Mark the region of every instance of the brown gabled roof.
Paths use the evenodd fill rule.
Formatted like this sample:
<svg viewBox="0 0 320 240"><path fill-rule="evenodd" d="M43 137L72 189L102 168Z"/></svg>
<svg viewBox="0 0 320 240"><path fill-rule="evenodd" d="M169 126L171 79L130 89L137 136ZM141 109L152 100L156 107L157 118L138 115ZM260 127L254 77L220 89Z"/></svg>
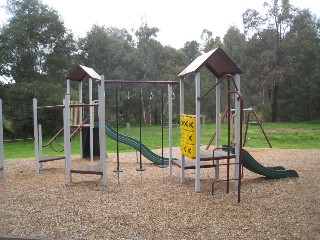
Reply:
<svg viewBox="0 0 320 240"><path fill-rule="evenodd" d="M206 53L205 53L197 58L178 75L178 77L182 77L198 71L204 66L208 68L216 77L220 78L226 75L227 74L237 74L237 73L241 74L242 72L241 70L225 52L220 48L216 48L216 49L210 51Z"/></svg>
<svg viewBox="0 0 320 240"><path fill-rule="evenodd" d="M91 68L80 65L77 65L76 67L72 69L66 77L66 79L68 79L74 81L81 81L86 77L93 78L91 79L97 80L101 80L101 78L99 74L97 73Z"/></svg>

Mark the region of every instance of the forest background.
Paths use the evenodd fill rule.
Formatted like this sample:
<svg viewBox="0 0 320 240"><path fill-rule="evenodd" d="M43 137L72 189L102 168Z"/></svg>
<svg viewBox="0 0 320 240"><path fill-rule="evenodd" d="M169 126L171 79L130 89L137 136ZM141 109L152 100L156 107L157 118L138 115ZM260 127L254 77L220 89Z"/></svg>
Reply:
<svg viewBox="0 0 320 240"><path fill-rule="evenodd" d="M241 90L244 97L245 107L254 107L264 122L320 120L320 19L308 9L299 9L292 6L288 0L266 2L264 6L266 11L262 14L253 9L247 9L243 14L244 33L234 26L230 27L222 39L203 28L200 43L194 40L186 41L183 48L177 49L162 45L157 39L159 29L155 26L150 26L146 20L131 34L128 30L96 25L83 37L75 37L71 31L66 29L63 20L57 11L44 4L39 0L8 0L5 8L10 17L0 28L0 76L6 81L0 82L0 96L3 100L4 130L5 138L28 137L33 136L32 98L37 97L40 105L48 105L61 104L66 90L65 75L79 64L92 68L107 79L152 80L178 80L176 76L198 56L220 46L241 69ZM166 109L162 102L162 92L166 103L167 89L154 85L109 85L106 90L107 106L107 120L114 123L116 112L120 118L120 123L137 123L140 117L139 104L143 106L143 119L146 125L150 122L156 124L160 123L162 110L166 114ZM46 134L53 133L62 127L62 111L52 110L39 110L39 119ZM206 117L206 122L215 121L215 97L213 93L203 101L201 107L201 114ZM186 81L185 112L194 113L194 80ZM204 69L201 73L201 92L206 91L217 79ZM175 122L179 117L179 88L175 86L174 111ZM77 100L77 85L72 85L71 99ZM118 109L115 108L116 90L118 91ZM88 102L88 92L84 90L84 101ZM143 92L143 99L138 98L141 88ZM85 90L89 81L85 81ZM97 99L97 90L93 93Z"/></svg>

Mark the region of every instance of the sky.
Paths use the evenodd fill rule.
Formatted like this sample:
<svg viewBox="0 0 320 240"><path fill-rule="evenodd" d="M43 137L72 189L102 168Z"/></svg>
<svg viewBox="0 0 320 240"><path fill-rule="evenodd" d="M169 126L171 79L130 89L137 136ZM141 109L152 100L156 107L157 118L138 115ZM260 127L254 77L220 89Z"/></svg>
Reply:
<svg viewBox="0 0 320 240"><path fill-rule="evenodd" d="M178 49L183 47L185 42L195 40L201 43L200 36L204 28L212 32L214 36L223 37L230 26L237 26L243 33L242 18L242 14L249 8L255 9L260 12L263 12L263 4L265 0L199 0L195 1L179 0L163 0L159 1L145 0L92 0L88 1L70 0L43 0L41 1L59 12L64 22L66 27L72 31L76 36L83 37L91 28L93 24L103 25L109 27L125 28L132 34L131 29L136 29L140 26L142 22L147 22L149 27L157 27L159 31L156 39L164 45L167 45ZM320 17L320 0L290 0L291 4L301 9L308 8L313 13ZM5 20L5 13L3 9L0 9L0 23ZM0 0L0 6L5 5L6 0Z"/></svg>

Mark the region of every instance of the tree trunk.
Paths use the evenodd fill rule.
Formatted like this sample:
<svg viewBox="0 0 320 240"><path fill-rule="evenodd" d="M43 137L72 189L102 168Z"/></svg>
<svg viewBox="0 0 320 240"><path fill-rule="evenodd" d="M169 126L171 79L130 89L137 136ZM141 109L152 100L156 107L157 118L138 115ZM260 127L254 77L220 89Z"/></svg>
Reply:
<svg viewBox="0 0 320 240"><path fill-rule="evenodd" d="M275 83L273 90L273 92L271 102L271 121L273 122L277 122L278 118L278 96L279 88L277 83Z"/></svg>

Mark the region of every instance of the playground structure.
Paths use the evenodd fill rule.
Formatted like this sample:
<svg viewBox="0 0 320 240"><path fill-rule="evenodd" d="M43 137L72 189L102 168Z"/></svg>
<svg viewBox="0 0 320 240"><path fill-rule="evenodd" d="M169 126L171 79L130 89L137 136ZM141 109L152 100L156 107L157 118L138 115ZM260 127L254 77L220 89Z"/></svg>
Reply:
<svg viewBox="0 0 320 240"><path fill-rule="evenodd" d="M120 142L128 145L132 147L137 151L139 151L139 160L140 166L135 170L139 171L143 171L146 169L142 165L142 155L152 162L156 164L160 167L164 167L169 166L169 175L172 176L172 135L173 121L172 108L173 90L173 86L180 83L176 81L150 80L105 80L106 86L113 84L123 84L130 85L135 84L164 85L168 86L168 124L167 123L168 131L168 142L169 154L168 158L163 156L163 130L164 126L163 115L163 91L162 94L162 111L161 115L162 129L162 152L161 156L156 154L152 151L145 145L141 142L141 126L142 122L141 115L142 117L141 106L142 102L141 99L142 91L140 88L140 98L139 103L140 114L139 112L140 118L139 122L140 124L140 139L138 140L132 138L119 133L118 130L113 129L109 123L106 123L106 135L117 142L117 161L118 165L117 170L114 170L119 172L119 164L118 143ZM118 113L116 113L117 123L117 129L118 127ZM153 96L152 91L149 97ZM117 107L117 100L116 105Z"/></svg>
<svg viewBox="0 0 320 240"><path fill-rule="evenodd" d="M195 191L200 193L201 168L214 168L215 175L212 185L212 193L216 182L226 181L226 192L229 193L230 181L234 181L234 189L240 202L241 179L243 178L243 167L258 174L271 178L298 177L298 174L293 170L287 170L281 166L273 168L265 167L260 164L246 151L242 149L242 136L243 114L245 110L243 107L243 98L240 89L240 78L241 70L229 57L221 48L217 48L198 57L177 76L180 78L180 110L181 140L181 156L179 160L172 160L174 164L181 168L181 182L185 182L185 169L195 169ZM200 149L200 145L201 100L205 98L212 90L215 90L216 96L216 130L208 146L205 150ZM191 74L195 74L195 115L185 114L184 109L184 85L186 77ZM227 107L223 117L227 117L228 126L227 141L226 147L221 147L221 116L221 84L227 83L226 97L227 95ZM207 91L202 96L200 92L200 70L205 66L216 78L215 84ZM220 177L220 167L226 166L226 176L224 179ZM270 143L255 112L253 111L262 131L271 148ZM216 138L214 149L208 149L215 136ZM230 168L232 164L234 167L234 177L230 177ZM247 133L249 118L248 114L245 138ZM234 127L234 137L231 136L232 127ZM186 161L186 157L193 159L192 161ZM232 103L232 97L234 97L234 103Z"/></svg>
<svg viewBox="0 0 320 240"><path fill-rule="evenodd" d="M227 194L230 190L230 182L234 181L234 189L240 202L241 179L243 178L243 166L251 171L269 178L298 177L297 173L293 170L287 170L281 166L275 167L265 167L260 164L246 151L242 149L242 137L243 113L247 110L243 108L243 100L240 90L240 77L241 71L222 49L218 48L200 56L179 74L180 81L120 80L104 80L104 76L99 75L92 69L78 64L66 77L67 85L67 91L62 105L38 107L37 99L33 99L34 129L34 141L36 173L40 173L42 164L49 161L65 160L67 183L72 183L72 173L102 175L102 185L107 185L107 172L106 135L112 139L130 146L140 152L140 165L137 171L144 171L141 162L142 155L159 166L169 165L169 175L172 176L172 164L181 167L180 176L181 182L185 181L185 169L195 169L195 191L200 193L201 168L214 168L214 174L213 187L216 182L227 181ZM169 157L160 156L154 153L141 142L141 104L140 107L140 141L119 133L117 119L117 130L113 129L109 123L105 122L105 87L111 84L145 84L168 85L168 107ZM57 137L63 133L64 142L62 147L64 151L64 156L42 156L42 129L37 120L38 108L57 108L63 110L63 127L45 146L49 146ZM201 100L214 90L216 94L216 131L214 135L216 139L214 149L200 149ZM172 108L173 88L174 84L180 84L180 102L181 148L180 160L172 158ZM80 146L82 157L84 152L83 145L83 129L88 129L89 140L90 162L86 167L76 168L72 167L71 152L71 142L78 134L80 137ZM195 115L184 113L184 84L189 74L195 74ZM226 147L221 147L221 124L222 120L220 112L221 108L221 87L223 83L227 83L227 108L224 114L228 122L228 138ZM205 65L216 78L215 83L208 91L201 95L200 90L200 71ZM94 143L94 107L98 108L98 142L95 144L99 146L99 164L93 165ZM0 164L1 176L4 176L3 137L2 120L2 101L0 101ZM76 102L70 100L70 81L78 82L79 98ZM83 103L82 91L84 77L89 79L89 103ZM98 86L98 100L93 100L92 94L93 82ZM221 178L219 169L223 166L227 167L226 178ZM117 172L120 172L119 165L119 153L117 147ZM84 108L89 108L89 117L84 117ZM255 112L253 112L267 140L265 133ZM234 169L234 177L230 176L231 165ZM248 129L249 118L248 114L245 137ZM231 132L234 125L234 141ZM162 110L163 112L163 91L162 93ZM162 112L162 131L164 124ZM140 105L142 92L140 88ZM163 132L162 134L162 149L163 147ZM191 158L191 161L187 161L187 157Z"/></svg>
<svg viewBox="0 0 320 240"><path fill-rule="evenodd" d="M38 124L38 110L37 99L33 98L33 113L34 133L34 141L35 161L35 170L37 174L39 174L43 163L53 161L65 159L65 157L63 156L44 156L42 150L43 145L42 142L42 128L41 124ZM63 127L49 142L47 145L51 144L53 140L55 140L63 131ZM62 108L62 106L59 107Z"/></svg>
<svg viewBox="0 0 320 240"><path fill-rule="evenodd" d="M227 55L221 48L217 48L198 57L177 76L180 78L180 116L184 115L184 87L185 77L191 74L195 74L195 145L193 146L195 154L194 158L196 162L187 162L185 159L185 155L182 151L180 160L172 161L181 168L181 182L184 182L186 169L195 169L195 191L200 193L200 183L201 177L200 168L215 168L215 181L221 181L219 174L219 167L223 165L227 166L227 190L229 193L229 183L231 179L233 179L235 187L238 193L238 201L240 201L241 167L241 149L242 135L242 96L240 92L240 75L241 71L237 66ZM202 99L215 88L216 91L216 123L217 141L214 150L200 150L200 132L201 112L200 108ZM227 82L227 91L228 105L227 109L228 127L228 138L227 149L222 149L220 146L220 123L219 119L220 107L220 99L221 95L220 90L220 84L223 82ZM207 91L204 95L200 96L200 70L205 66L214 75L216 76L216 84ZM231 154L231 134L230 130L231 116L231 95L236 95L235 100L235 114L236 112L235 129L236 139L235 152ZM229 178L229 172L230 164L235 165L234 178ZM224 164L219 162L225 159L228 163ZM230 163L231 159L235 159L233 163Z"/></svg>
<svg viewBox="0 0 320 240"><path fill-rule="evenodd" d="M104 81L102 81L103 76L100 77L93 69L84 66L78 65L66 76L67 84L67 91L62 105L38 107L36 98L33 101L34 123L35 153L36 173L40 173L41 166L43 162L65 159L66 170L67 174L67 183L72 183L71 173L77 173L102 175L102 182L105 186L107 183L106 167L106 157L104 131L105 108ZM49 145L63 132L64 143L63 144L64 156L42 156L42 150L41 125L38 125L37 120L37 108L59 108L63 109L63 127L45 146ZM91 165L81 168L73 168L71 158L71 142L79 133L80 137L80 151L83 157L84 148L82 150L83 137L82 130L88 127L89 135L90 155ZM93 165L93 149L94 107L98 107L99 129L99 148L100 164L96 165ZM70 102L70 81L74 81L78 82L79 92L79 100L76 102ZM82 102L82 81L85 77L89 77L89 103L86 104ZM92 83L94 79L98 86L98 101L92 101ZM89 118L84 118L83 113L83 108L89 108ZM74 131L71 133L71 128Z"/></svg>
<svg viewBox="0 0 320 240"><path fill-rule="evenodd" d="M102 175L102 181L105 186L107 184L105 138L107 136L114 140L128 145L140 152L140 166L136 171L141 171L146 170L142 167L141 160L142 155L154 163L160 166L165 166L169 165L170 173L172 175L172 168L171 164L172 154L172 105L173 85L180 82L175 81L125 80L104 80L104 76L100 76L92 69L84 66L78 65L67 75L67 93L65 97L63 105L38 107L36 98L33 100L35 148L36 169L36 173L39 173L43 163L45 162L65 159L67 174L67 184L72 182L71 173L88 174L93 174ZM168 109L169 149L169 158L164 158L163 151L161 156L154 153L145 145L141 141L141 118L140 121L140 141L119 133L118 130L113 129L109 123L105 122L105 84L141 84L168 85ZM42 145L42 133L41 126L37 122L37 110L40 108L58 108L63 109L64 123L63 127L47 144ZM71 158L71 147L70 143L78 133L80 137L80 151L83 157L84 150L83 147L83 130L87 128L89 132L90 154L90 165L82 168L73 168ZM64 143L62 147L64 151L64 156L42 156L42 147L51 145L63 131L64 137ZM94 138L94 107L98 107L98 114L99 124L98 131L99 139L98 143L99 147L100 164L93 166ZM85 77L89 77L89 104L82 103L82 81ZM70 101L70 81L78 82L79 98L77 101ZM98 100L93 100L92 95L92 91L93 79L98 86ZM84 118L83 111L85 107L89 107L89 117ZM117 148L117 157L119 155ZM119 172L119 164L117 171ZM74 129L71 134L71 129Z"/></svg>

